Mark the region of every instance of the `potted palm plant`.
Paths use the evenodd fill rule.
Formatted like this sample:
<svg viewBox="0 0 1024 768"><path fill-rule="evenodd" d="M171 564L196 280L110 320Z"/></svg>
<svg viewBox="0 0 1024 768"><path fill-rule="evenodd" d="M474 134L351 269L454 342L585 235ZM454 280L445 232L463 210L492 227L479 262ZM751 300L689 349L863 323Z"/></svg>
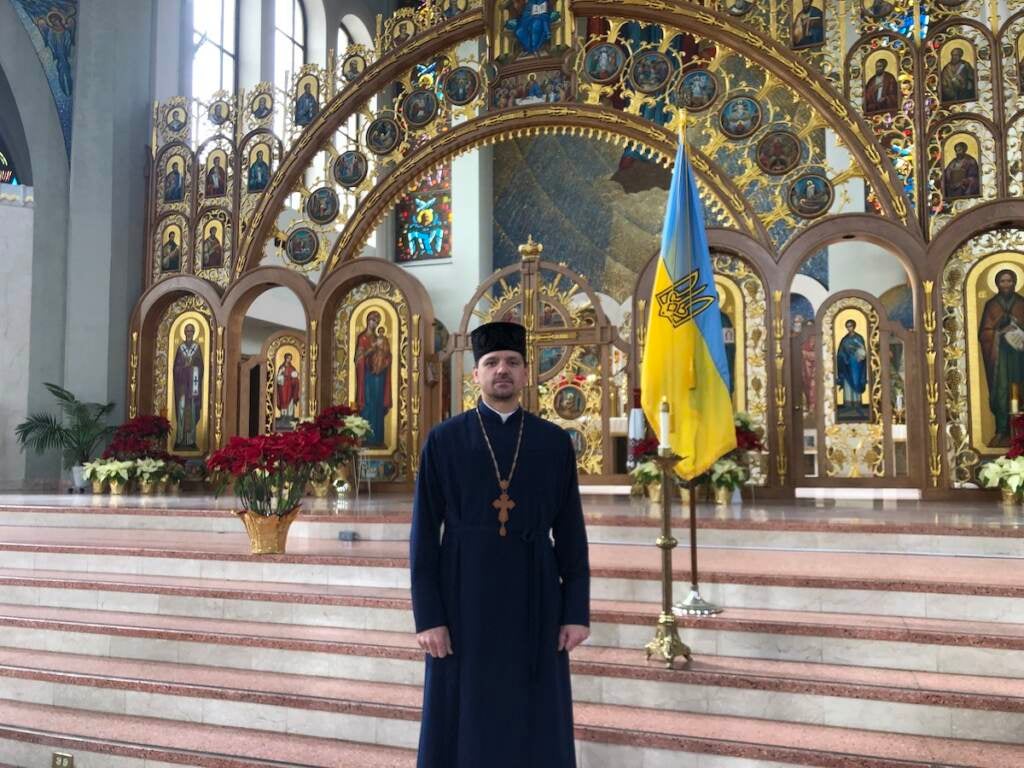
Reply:
<svg viewBox="0 0 1024 768"><path fill-rule="evenodd" d="M54 449L61 450L64 469L71 469L75 489L81 491L86 487L83 465L91 460L102 442L113 433L113 427L106 424L106 419L115 406L112 402L104 404L81 401L67 389L51 383L44 383L47 390L58 400L62 413L60 417L50 413L32 414L15 427L16 438L22 450L29 449L40 455Z"/></svg>

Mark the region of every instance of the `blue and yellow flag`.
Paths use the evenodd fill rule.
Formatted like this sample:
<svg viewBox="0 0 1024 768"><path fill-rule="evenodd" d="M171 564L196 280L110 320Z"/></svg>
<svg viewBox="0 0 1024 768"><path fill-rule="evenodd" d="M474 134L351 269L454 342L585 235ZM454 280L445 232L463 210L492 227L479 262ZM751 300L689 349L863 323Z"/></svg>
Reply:
<svg viewBox="0 0 1024 768"><path fill-rule="evenodd" d="M672 412L668 443L682 459L677 466L678 475L688 480L708 470L717 459L736 447L733 409L718 298L704 224L704 211L683 142L679 143L668 199L661 248L651 299L641 375L641 396L643 409L656 434L660 432L659 414L662 398L667 398Z"/></svg>

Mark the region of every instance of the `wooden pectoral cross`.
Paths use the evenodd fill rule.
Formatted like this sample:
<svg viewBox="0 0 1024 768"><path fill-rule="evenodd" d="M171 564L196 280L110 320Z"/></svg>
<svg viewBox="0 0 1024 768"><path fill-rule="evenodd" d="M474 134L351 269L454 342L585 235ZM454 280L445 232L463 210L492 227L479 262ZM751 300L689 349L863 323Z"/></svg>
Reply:
<svg viewBox="0 0 1024 768"><path fill-rule="evenodd" d="M509 481L501 481L499 485L501 489L500 497L492 502L492 506L499 511L498 518L501 525L499 532L500 536L506 537L507 533L505 525L509 519L509 511L517 505L509 496L507 492Z"/></svg>

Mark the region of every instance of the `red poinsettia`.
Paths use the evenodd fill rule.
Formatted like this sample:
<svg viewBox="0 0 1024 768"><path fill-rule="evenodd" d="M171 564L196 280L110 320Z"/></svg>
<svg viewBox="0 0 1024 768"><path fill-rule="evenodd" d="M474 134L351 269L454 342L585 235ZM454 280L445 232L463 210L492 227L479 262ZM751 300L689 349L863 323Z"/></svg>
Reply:
<svg viewBox="0 0 1024 768"><path fill-rule="evenodd" d="M140 415L122 424L115 429L111 442L102 456L106 459L129 460L146 458L165 459L169 458L162 446L170 430L170 423L166 418L156 415Z"/></svg>
<svg viewBox="0 0 1024 768"><path fill-rule="evenodd" d="M1012 417L1011 422L1011 436L1010 446L1006 454L1006 458L1016 458L1024 455L1024 414L1019 414Z"/></svg>
<svg viewBox="0 0 1024 768"><path fill-rule="evenodd" d="M757 432L743 426L737 425L735 429L736 437L737 449L744 451L765 451L765 446L761 438Z"/></svg>
<svg viewBox="0 0 1024 768"><path fill-rule="evenodd" d="M631 451L632 457L635 461L640 462L657 455L659 444L658 438L650 437L637 441L632 447Z"/></svg>
<svg viewBox="0 0 1024 768"><path fill-rule="evenodd" d="M233 479L235 492L249 511L263 515L283 515L295 508L303 494L314 468L332 457L338 449L341 437L322 434L319 430L307 428L292 432L278 433L247 438L233 436L225 447L215 452L207 461L208 468L223 478L216 490L219 494L229 477Z"/></svg>

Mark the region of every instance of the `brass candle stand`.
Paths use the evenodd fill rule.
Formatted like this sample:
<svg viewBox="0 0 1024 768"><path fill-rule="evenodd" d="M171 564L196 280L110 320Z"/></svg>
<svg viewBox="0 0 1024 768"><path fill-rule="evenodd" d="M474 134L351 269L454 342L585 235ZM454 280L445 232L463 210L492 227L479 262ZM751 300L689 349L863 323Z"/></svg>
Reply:
<svg viewBox="0 0 1024 768"><path fill-rule="evenodd" d="M675 658L681 656L690 661L692 651L679 639L676 616L673 612L673 584L672 551L677 545L677 541L671 534L671 509L674 486L674 468L680 459L670 448L660 448L656 460L661 472L661 499L662 531L655 544L662 550L662 605L654 639L646 645L647 660L656 657L669 668L673 666Z"/></svg>
<svg viewBox="0 0 1024 768"><path fill-rule="evenodd" d="M697 488L691 480L688 484L689 492L689 515L691 566L691 586L688 596L680 603L674 604L673 608L675 615L707 616L722 613L721 608L703 599L699 591L698 561L697 552L697 517L696 498Z"/></svg>

